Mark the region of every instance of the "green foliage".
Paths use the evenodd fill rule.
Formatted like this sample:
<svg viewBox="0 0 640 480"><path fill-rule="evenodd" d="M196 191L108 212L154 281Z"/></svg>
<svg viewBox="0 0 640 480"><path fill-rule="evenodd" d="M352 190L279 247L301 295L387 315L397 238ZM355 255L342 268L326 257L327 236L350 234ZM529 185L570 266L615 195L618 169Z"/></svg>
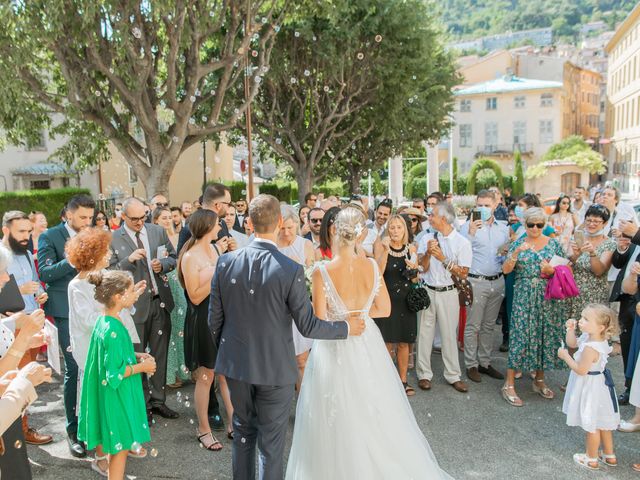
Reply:
<svg viewBox="0 0 640 480"><path fill-rule="evenodd" d="M604 20L609 29L613 30L618 22L622 21L636 4L636 0L441 0L438 4L442 13L442 17L451 35L457 38L476 38L491 34L499 34L509 31L515 31L546 27L554 27L554 39L575 39L578 35L581 25L596 20Z"/></svg>
<svg viewBox="0 0 640 480"><path fill-rule="evenodd" d="M465 194L467 187L468 178L465 174L458 177L457 181L454 185L457 193L460 194ZM439 190L442 192L450 192L450 182L448 176L444 177L439 177Z"/></svg>
<svg viewBox="0 0 640 480"><path fill-rule="evenodd" d="M469 195L475 195L478 187L485 188L488 186L495 185L502 191L503 189L503 177L501 168L497 162L488 158L483 158L475 161L468 175L466 193ZM480 179L477 178L480 172L487 169L492 170L494 174L495 178L491 178L485 175L481 176ZM485 185L489 180L493 180L492 185Z"/></svg>
<svg viewBox="0 0 640 480"><path fill-rule="evenodd" d="M603 174L606 170L606 163L602 155L594 150L586 143L582 137L575 135L567 138L558 143L553 145L542 158L538 164L528 168L525 176L530 179L542 177L547 174L548 168L556 162L560 162L570 164L574 164L578 167L586 170L591 174Z"/></svg>
<svg viewBox="0 0 640 480"><path fill-rule="evenodd" d="M247 187L245 182L241 181L224 181L223 184L229 187L232 201L236 201L240 199L246 199L247 195ZM210 181L206 184L218 183L216 182Z"/></svg>
<svg viewBox="0 0 640 480"><path fill-rule="evenodd" d="M314 186L313 190L314 192L323 193L326 197L332 195L339 197L345 196L348 192L348 188L345 188L345 184L340 180L334 180L332 181L328 181L323 184L318 185Z"/></svg>
<svg viewBox="0 0 640 480"><path fill-rule="evenodd" d="M515 165L514 168L514 173L515 179L512 188L512 194L515 198L524 194L524 174L521 153L519 150L516 150L514 157L514 161Z"/></svg>
<svg viewBox="0 0 640 480"><path fill-rule="evenodd" d="M40 211L44 213L50 226L57 225L60 221L60 211L70 198L78 194L90 194L89 189L75 188L61 188L63 189L43 190L32 190L8 192L4 192L0 193L0 212L6 212L10 210L18 210L28 213L32 211Z"/></svg>
<svg viewBox="0 0 640 480"><path fill-rule="evenodd" d="M453 188L452 193L456 194L457 193L461 191L457 189L458 168L458 159L457 157L453 157L452 173L454 190Z"/></svg>
<svg viewBox="0 0 640 480"><path fill-rule="evenodd" d="M270 64L271 68L257 97L254 125L257 133L274 151L276 155L293 167L302 197L318 181L336 175L349 182L351 189L358 189L364 172L377 169L390 157L421 150L420 141L439 138L448 128L448 115L453 107L451 90L459 81L451 53L445 50L439 25L435 21L431 2L420 0L338 0L330 2L300 1L297 15L283 26L277 37Z"/></svg>

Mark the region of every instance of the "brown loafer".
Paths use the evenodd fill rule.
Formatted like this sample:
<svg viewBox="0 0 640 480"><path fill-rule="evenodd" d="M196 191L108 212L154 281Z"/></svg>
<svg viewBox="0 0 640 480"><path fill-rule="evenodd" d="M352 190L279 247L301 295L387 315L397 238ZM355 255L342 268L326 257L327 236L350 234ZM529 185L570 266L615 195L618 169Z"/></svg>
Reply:
<svg viewBox="0 0 640 480"><path fill-rule="evenodd" d="M426 379L422 379L418 381L418 385L420 389L425 390L430 390L431 388L431 381Z"/></svg>
<svg viewBox="0 0 640 480"><path fill-rule="evenodd" d="M468 392L468 386L464 382L459 380L451 384L452 387L459 392L464 393Z"/></svg>
<svg viewBox="0 0 640 480"><path fill-rule="evenodd" d="M481 376L477 367L473 367L466 370L466 373L469 379L479 384L482 380Z"/></svg>
<svg viewBox="0 0 640 480"><path fill-rule="evenodd" d="M43 445L51 443L53 440L53 436L45 434L41 434L32 428L28 428L24 433L25 442L32 445Z"/></svg>
<svg viewBox="0 0 640 480"><path fill-rule="evenodd" d="M478 371L479 373L487 375L492 378L500 380L504 380L504 375L500 372L490 365L486 367L478 366Z"/></svg>

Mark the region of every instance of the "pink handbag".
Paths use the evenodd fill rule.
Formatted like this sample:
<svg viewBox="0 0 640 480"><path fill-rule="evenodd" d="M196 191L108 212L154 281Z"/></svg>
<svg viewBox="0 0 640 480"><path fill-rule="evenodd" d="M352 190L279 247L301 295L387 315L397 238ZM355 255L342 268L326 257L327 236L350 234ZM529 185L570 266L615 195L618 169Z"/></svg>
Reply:
<svg viewBox="0 0 640 480"><path fill-rule="evenodd" d="M545 300L558 299L564 299L578 296L580 292L576 284L570 267L565 265L562 265L554 267L555 274L549 278L545 292Z"/></svg>

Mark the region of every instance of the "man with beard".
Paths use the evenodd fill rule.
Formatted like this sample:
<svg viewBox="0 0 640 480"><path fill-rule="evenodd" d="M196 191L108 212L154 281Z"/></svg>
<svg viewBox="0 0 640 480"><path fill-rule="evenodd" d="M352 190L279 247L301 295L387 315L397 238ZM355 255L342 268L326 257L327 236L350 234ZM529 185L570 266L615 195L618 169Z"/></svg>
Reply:
<svg viewBox="0 0 640 480"><path fill-rule="evenodd" d="M44 304L48 297L39 283L33 256L29 250L29 240L33 226L27 215L20 211L9 211L4 214L2 221L3 243L12 253L12 257L7 269L7 273L14 276L25 304L24 313L29 314L40 308L40 304ZM41 434L29 426L26 412L22 417L22 425L25 441L30 444L41 445L50 443L54 440L51 435ZM21 367L35 359L36 351L27 351L20 364Z"/></svg>
<svg viewBox="0 0 640 480"><path fill-rule="evenodd" d="M309 211L307 215L309 220L310 230L304 237L309 240L313 243L314 249L319 247L320 243L320 231L323 218L326 212L320 208L314 208Z"/></svg>
<svg viewBox="0 0 640 480"><path fill-rule="evenodd" d="M41 280L47 284L48 300L45 305L45 312L48 316L52 316L58 330L58 339L63 355L65 367L65 373L63 387L63 395L66 419L66 428L68 436L68 442L71 454L76 457L86 457L85 447L77 438L78 421L76 416L78 367L73 357L70 345L69 325L68 284L77 274L77 270L67 261L64 250L66 242L83 229L91 226L95 208L95 201L88 195L80 194L72 197L67 204L65 212L66 221L51 228L41 234L38 243L38 272ZM51 356L58 352L50 352Z"/></svg>

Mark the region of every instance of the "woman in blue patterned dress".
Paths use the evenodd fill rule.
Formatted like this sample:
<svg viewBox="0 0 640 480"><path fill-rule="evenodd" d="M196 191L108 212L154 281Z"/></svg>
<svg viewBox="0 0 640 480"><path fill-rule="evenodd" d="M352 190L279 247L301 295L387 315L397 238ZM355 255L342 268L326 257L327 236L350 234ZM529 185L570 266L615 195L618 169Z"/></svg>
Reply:
<svg viewBox="0 0 640 480"><path fill-rule="evenodd" d="M564 257L563 248L557 240L548 237L542 233L546 223L546 216L542 208L529 208L524 215L524 225L527 233L512 243L503 268L505 275L515 270L515 283L510 335L507 377L502 390L502 397L512 406L522 406L524 402L518 397L514 386L516 370L536 372L532 389L546 399L554 399L554 392L545 385L544 370L563 368L562 362L557 357L556 353L563 338L563 326L565 319L565 305L563 300L544 300L547 279L542 278L542 274L553 275L555 270L548 263L554 255Z"/></svg>

